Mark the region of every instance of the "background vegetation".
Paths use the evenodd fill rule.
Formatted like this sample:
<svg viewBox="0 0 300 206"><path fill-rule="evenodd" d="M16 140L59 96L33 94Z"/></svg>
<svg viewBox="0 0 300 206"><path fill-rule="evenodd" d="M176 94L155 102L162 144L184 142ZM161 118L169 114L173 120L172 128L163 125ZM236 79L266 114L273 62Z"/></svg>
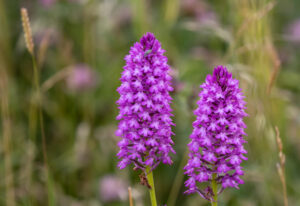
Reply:
<svg viewBox="0 0 300 206"><path fill-rule="evenodd" d="M155 177L158 202L173 206L209 205L206 201L195 195L189 196L183 195L183 166L186 162L187 143L192 129L193 114L200 85L216 64L225 64L240 81L248 102L247 133L248 162L243 163L246 172L241 190L229 189L220 196L220 205L241 206L270 206L284 205L284 171L289 205L300 205L300 58L300 18L299 13L300 1L250 0L232 0L228 1L206 0L25 0L0 0L0 91L1 113L0 142L0 205L14 206L19 205L106 206L128 205L128 186L132 187L135 206L150 205L147 190L139 184L138 173L129 168L121 171L116 167L117 139L114 134L117 123L115 117L118 111L115 102L118 98L116 90L124 63L123 59L132 44L148 31L153 32L161 42L173 71L175 90L172 94L176 126L174 140L177 154L173 156L174 164L170 166L161 165L154 173ZM22 7L27 8L31 23L41 90L41 98L37 98L32 60L24 41L20 11ZM42 111L46 143L44 151L38 111ZM279 148L276 139L276 125L279 129L283 147L280 165ZM46 154L47 166L43 150Z"/></svg>

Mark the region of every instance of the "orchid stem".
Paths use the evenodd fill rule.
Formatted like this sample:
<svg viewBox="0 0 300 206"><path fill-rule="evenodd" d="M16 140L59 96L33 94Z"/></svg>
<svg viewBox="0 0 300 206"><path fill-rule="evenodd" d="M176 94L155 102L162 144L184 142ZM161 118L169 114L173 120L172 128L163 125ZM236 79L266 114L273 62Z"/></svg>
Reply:
<svg viewBox="0 0 300 206"><path fill-rule="evenodd" d="M217 200L218 202L218 196L217 185L216 178L216 174L213 174L212 176L212 180L211 184L213 192L213 199L211 200L211 204L212 206L216 206L218 205Z"/></svg>
<svg viewBox="0 0 300 206"><path fill-rule="evenodd" d="M148 184L149 184L151 188L149 188L150 197L151 201L151 206L157 206L157 204L155 192L155 188L153 176L153 172L152 172L150 167L147 167L146 169Z"/></svg>

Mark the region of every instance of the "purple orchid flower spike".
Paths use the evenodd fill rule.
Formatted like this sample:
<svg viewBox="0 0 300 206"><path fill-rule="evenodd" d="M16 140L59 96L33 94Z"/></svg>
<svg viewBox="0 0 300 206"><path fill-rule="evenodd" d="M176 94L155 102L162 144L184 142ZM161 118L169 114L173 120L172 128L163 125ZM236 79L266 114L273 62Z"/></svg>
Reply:
<svg viewBox="0 0 300 206"><path fill-rule="evenodd" d="M171 128L172 124L170 103L172 99L168 93L174 89L171 86L171 77L168 73L170 69L167 63L167 58L162 54L165 52L158 41L153 34L147 32L130 50L130 54L125 57L126 63L121 79L122 84L117 90L120 94L120 98L117 102L120 111L117 117L120 121L116 135L122 138L118 145L120 149L118 156L121 160L118 165L121 170L131 163L143 170L148 166L153 170L161 162L165 164L171 164L170 152L176 153L172 148L173 142L171 138L172 133Z"/></svg>
<svg viewBox="0 0 300 206"><path fill-rule="evenodd" d="M153 206L157 205L156 201L154 183L152 171L161 163L168 164L173 164L169 153L175 153L172 147L173 142L171 138L172 133L171 126L174 125L170 117L172 117L170 105L172 99L168 93L174 89L171 86L171 77L169 73L170 68L167 63L167 58L163 55L165 51L162 49L160 44L153 34L147 33L141 38L140 42L135 43L131 48L129 54L125 58L126 64L122 73L121 82L121 86L116 90L120 93L120 97L117 102L120 111L117 120L120 120L116 135L122 138L118 144L120 150L117 155L121 160L118 165L121 170L133 162L135 169L140 169L144 172L140 177L141 183L149 188L151 201Z"/></svg>
<svg viewBox="0 0 300 206"><path fill-rule="evenodd" d="M238 188L238 184L243 184L243 180L239 178L244 174L240 165L242 161L248 159L243 155L247 153L243 146L244 140L243 135L246 135L244 131L245 125L242 118L248 115L244 112L245 106L244 96L242 95L238 80L232 78L232 74L227 71L226 67L222 66L217 66L214 70L213 75L208 75L205 82L200 86L202 90L199 95L200 99L197 103L199 107L194 112L197 118L193 125L194 129L190 137L192 140L188 145L190 153L188 162L184 169L188 179L184 185L188 188L186 192L188 194L196 192L206 199L212 201L212 205L217 205L218 185L220 185L220 191L228 187ZM199 188L198 183L204 182L213 183L204 192Z"/></svg>

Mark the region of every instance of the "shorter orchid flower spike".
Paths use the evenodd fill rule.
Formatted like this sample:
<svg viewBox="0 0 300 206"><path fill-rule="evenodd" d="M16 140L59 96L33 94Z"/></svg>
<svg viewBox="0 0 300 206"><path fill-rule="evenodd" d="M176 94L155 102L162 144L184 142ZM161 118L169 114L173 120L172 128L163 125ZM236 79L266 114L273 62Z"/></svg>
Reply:
<svg viewBox="0 0 300 206"><path fill-rule="evenodd" d="M238 185L244 183L240 177L244 174L241 166L242 160L248 159L244 156L247 152L242 145L246 142L243 137L245 134L244 129L246 126L243 121L243 117L247 116L244 110L246 104L240 88L238 80L234 79L224 66L217 66L214 70L212 75L208 75L205 82L201 85L202 91L199 93L200 99L197 103L198 107L194 112L196 119L193 124L194 129L190 137L192 141L188 144L189 150L189 159L187 164L184 169L188 179L185 183L187 189L186 194L197 193L206 199L211 200L213 195L212 189L209 185L205 190L201 190L199 183L210 182L214 181L219 186L221 192L224 188L231 187L238 188Z"/></svg>

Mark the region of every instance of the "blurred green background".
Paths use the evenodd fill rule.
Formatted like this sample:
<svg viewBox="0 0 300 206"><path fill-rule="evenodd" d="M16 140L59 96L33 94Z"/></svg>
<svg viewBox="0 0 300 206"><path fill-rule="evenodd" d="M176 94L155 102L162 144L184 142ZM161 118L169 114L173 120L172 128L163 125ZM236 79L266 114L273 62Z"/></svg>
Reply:
<svg viewBox="0 0 300 206"><path fill-rule="evenodd" d="M246 0L87 0L0 0L0 95L1 107L0 148L0 205L14 206L18 205L31 206L45 205L58 206L129 206L127 186L132 186L133 198L136 206L150 205L147 189L139 184L138 173L129 168L121 171L117 168L117 138L114 134L117 124L115 118L118 112L115 102L118 98L116 89L119 85L120 74L125 63L123 59L132 44L140 39L144 32L153 32L159 40L166 51L172 71L174 91L172 95L176 126L173 130L176 134L173 138L177 154L172 156L175 163L171 166L161 165L154 172L159 205L178 206L210 205L197 195L184 195L184 179L182 167L186 164L187 148L194 118L192 112L195 108L200 85L216 65L224 63L239 81L247 99L249 117L246 118L248 161L243 163L245 169L244 184L238 189L226 189L220 197L220 206L277 206L284 204L283 186L276 165L280 162L275 127L278 126L283 144L283 152L286 156L285 167L287 194L290 206L300 205L300 18L300 1ZM27 8L31 24L40 79L42 104L38 104L34 84L32 60L24 41L20 11L22 7ZM43 113L48 170L45 169L38 112L39 105Z"/></svg>

